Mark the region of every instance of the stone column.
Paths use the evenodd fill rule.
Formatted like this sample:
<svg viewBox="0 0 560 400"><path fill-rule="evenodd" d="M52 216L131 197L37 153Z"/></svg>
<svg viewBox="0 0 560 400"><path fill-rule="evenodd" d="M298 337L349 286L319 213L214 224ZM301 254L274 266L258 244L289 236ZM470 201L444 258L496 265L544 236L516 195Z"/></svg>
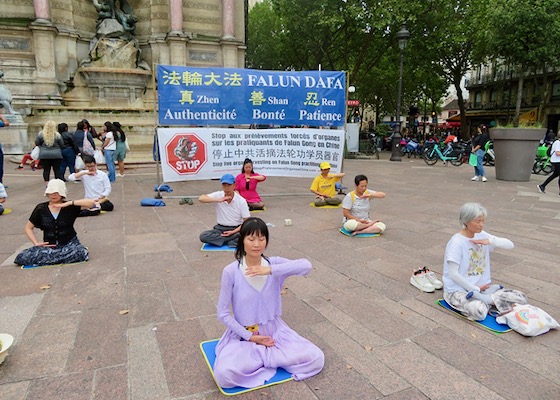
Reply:
<svg viewBox="0 0 560 400"><path fill-rule="evenodd" d="M177 34L179 35L183 33L183 15L182 0L170 0L171 25L171 29L170 34Z"/></svg>
<svg viewBox="0 0 560 400"><path fill-rule="evenodd" d="M34 87L33 92L35 92L33 104L42 104L59 105L61 100L61 96L59 91L56 70L55 43L57 32L53 26L33 22L30 26L33 36L33 42L36 68L33 83Z"/></svg>
<svg viewBox="0 0 560 400"><path fill-rule="evenodd" d="M49 0L33 0L34 9L36 17L36 18L35 22L40 23L50 23L51 21L49 5Z"/></svg>
<svg viewBox="0 0 560 400"><path fill-rule="evenodd" d="M234 0L223 0L223 35L222 39L228 40L235 39L235 31L234 27L235 17Z"/></svg>

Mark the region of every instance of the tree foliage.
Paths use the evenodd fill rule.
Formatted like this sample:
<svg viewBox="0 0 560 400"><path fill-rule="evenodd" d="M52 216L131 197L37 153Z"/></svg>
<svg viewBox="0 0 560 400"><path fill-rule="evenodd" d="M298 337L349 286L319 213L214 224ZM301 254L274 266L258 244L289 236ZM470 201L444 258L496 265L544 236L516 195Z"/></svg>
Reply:
<svg viewBox="0 0 560 400"><path fill-rule="evenodd" d="M542 73L560 66L560 0L493 0L485 20L481 21L482 29L482 41L479 49L482 55L498 63L502 63L517 75L519 79L514 125L518 125L521 103L524 78L529 74Z"/></svg>

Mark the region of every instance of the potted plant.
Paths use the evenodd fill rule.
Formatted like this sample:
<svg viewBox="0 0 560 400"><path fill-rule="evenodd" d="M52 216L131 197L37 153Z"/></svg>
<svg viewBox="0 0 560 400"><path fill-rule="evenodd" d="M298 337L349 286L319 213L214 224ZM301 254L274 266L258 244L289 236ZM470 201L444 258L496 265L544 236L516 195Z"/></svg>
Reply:
<svg viewBox="0 0 560 400"><path fill-rule="evenodd" d="M527 126L508 126L492 128L489 131L490 137L493 141L496 160L495 165L496 179L508 181L520 181L525 182L530 180L531 172L538 146L540 141L546 133L546 129L534 124Z"/></svg>

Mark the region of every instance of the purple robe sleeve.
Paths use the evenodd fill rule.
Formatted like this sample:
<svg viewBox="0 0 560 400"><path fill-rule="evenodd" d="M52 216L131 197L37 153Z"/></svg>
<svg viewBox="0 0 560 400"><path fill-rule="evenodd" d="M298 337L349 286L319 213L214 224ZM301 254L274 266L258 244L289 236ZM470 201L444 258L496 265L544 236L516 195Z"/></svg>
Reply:
<svg viewBox="0 0 560 400"><path fill-rule="evenodd" d="M248 341L253 334L237 321L231 313L232 298L233 294L235 278L234 273L234 269L228 266L224 270L222 276L221 288L219 297L217 313L218 315L218 319L226 326L242 338Z"/></svg>
<svg viewBox="0 0 560 400"><path fill-rule="evenodd" d="M300 259L292 260L280 257L272 257L270 260L272 275L277 276L282 276L285 278L293 275L304 276L308 275L312 268L311 263L306 259Z"/></svg>

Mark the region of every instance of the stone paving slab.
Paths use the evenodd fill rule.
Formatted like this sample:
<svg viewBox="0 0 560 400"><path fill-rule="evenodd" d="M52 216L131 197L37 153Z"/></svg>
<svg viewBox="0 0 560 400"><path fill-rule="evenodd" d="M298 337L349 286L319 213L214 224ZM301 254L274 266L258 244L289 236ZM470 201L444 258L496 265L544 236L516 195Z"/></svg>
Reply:
<svg viewBox="0 0 560 400"><path fill-rule="evenodd" d="M289 278L284 285L284 319L294 329L317 344L326 353L326 368L317 376L302 382L291 382L242 395L243 399L548 399L560 398L560 332L554 331L535 338L526 338L514 332L497 335L454 315L433 303L442 293L422 293L408 283L413 269L424 265L441 275L445 244L459 229L457 210L466 201L479 201L490 211L485 226L489 232L512 239L517 247L509 251L497 250L492 256L494 281L526 292L531 302L560 320L560 275L557 261L560 254L560 198L555 193L539 194L535 187L544 177L532 176L530 182L496 182L493 168L487 168L489 182L471 182L472 167L428 166L420 159L404 159L399 163L388 161L389 153L383 153L380 160L344 160L344 185L352 189L355 174L366 173L372 189L384 191L388 197L373 201L374 216L386 222L388 230L378 238L359 239L340 235L341 209L311 208L310 179L270 177L258 187L268 209L254 215L271 224L268 254L294 258L306 257L314 264L310 276ZM139 207L141 197L154 197L155 166L132 165L114 185L111 196L116 211L78 220L76 226L81 241L90 249L91 261L76 266L22 270L12 264L15 254L30 245L22 229L34 206L44 200L42 176L5 169L11 213L0 218L0 331L13 334L16 340L0 370L0 396L1 400L70 399L183 400L223 398L211 378L198 347L201 341L220 337L224 328L215 316L222 269L233 260L233 252L201 252L198 235L215 223L213 206L196 202L199 195L220 189L218 180L172 182L173 193L162 193L166 207ZM81 184L69 184L70 198L81 198ZM179 205L180 197L195 197L194 205ZM283 226L286 218L292 219L292 226Z"/></svg>

